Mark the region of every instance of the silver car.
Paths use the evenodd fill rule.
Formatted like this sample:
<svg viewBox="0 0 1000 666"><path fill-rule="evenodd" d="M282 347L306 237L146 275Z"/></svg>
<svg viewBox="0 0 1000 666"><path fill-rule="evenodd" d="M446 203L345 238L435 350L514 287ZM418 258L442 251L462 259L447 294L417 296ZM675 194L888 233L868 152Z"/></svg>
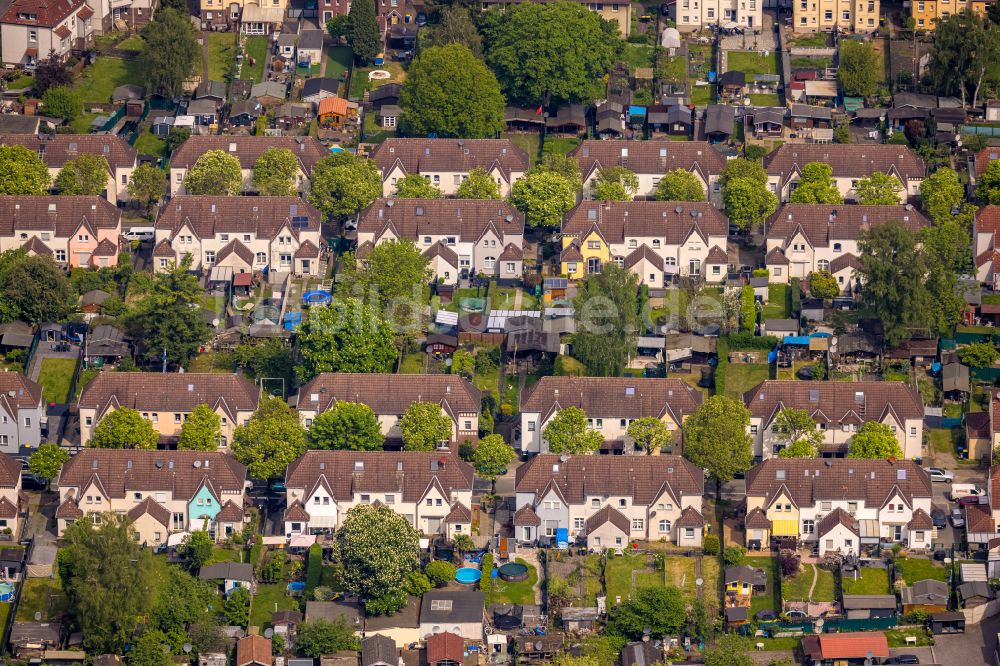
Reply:
<svg viewBox="0 0 1000 666"><path fill-rule="evenodd" d="M964 514L962 510L958 508L953 508L951 514L951 520L953 527L959 528L965 526L965 521Z"/></svg>
<svg viewBox="0 0 1000 666"><path fill-rule="evenodd" d="M933 482L943 482L952 483L954 480L954 471L946 470L936 467L927 467L927 471L930 477Z"/></svg>

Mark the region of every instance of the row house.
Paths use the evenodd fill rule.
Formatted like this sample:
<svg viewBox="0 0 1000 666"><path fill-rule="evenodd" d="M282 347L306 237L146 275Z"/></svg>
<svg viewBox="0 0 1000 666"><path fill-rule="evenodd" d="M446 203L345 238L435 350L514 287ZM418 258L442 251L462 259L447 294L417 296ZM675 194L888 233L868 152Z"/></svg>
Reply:
<svg viewBox="0 0 1000 666"><path fill-rule="evenodd" d="M953 14L958 14L968 10L981 17L985 17L988 5L987 0L932 0L913 0L909 6L917 30L934 31L938 22Z"/></svg>
<svg viewBox="0 0 1000 666"><path fill-rule="evenodd" d="M702 184L707 200L717 207L722 208L721 189L718 181L727 159L707 142L702 141L680 142L665 140L635 141L621 140L586 140L568 154L580 164L585 198L593 198L593 185L602 168L623 167L635 173L638 179L639 186L635 194L636 198L652 198L661 177L668 172L680 169L694 174Z"/></svg>
<svg viewBox="0 0 1000 666"><path fill-rule="evenodd" d="M909 197L918 197L921 183L926 175L926 165L908 146L890 145L803 144L783 144L763 159L770 189L778 198L779 202L787 202L793 189L800 178L802 168L807 164L815 162L825 163L831 167L834 183L845 201L853 201L856 197L855 188L859 180L879 171L896 178L901 186L899 194L900 203L906 203Z"/></svg>
<svg viewBox="0 0 1000 666"><path fill-rule="evenodd" d="M679 441L682 421L694 412L703 401L703 395L678 379L648 378L614 378L549 376L541 378L521 399L520 451L527 454L548 453L549 447L543 436L545 428L561 409L577 406L587 414L588 428L601 432L610 450L628 452L635 447L627 439L627 428L632 421L644 417L653 417L662 421Z"/></svg>
<svg viewBox="0 0 1000 666"><path fill-rule="evenodd" d="M245 466L223 452L102 449L83 448L65 463L56 482L60 502L56 512L58 536L62 536L69 525L79 520L86 520L99 525L102 515L111 512L128 516L136 530L138 543L151 546L165 544L171 533L204 530L219 542L243 527L246 492L249 487Z"/></svg>
<svg viewBox="0 0 1000 666"><path fill-rule="evenodd" d="M28 508L26 504L22 504L22 464L12 456L0 452L0 532L15 535L20 534L21 521ZM4 402L0 398L0 410L6 409Z"/></svg>
<svg viewBox="0 0 1000 666"><path fill-rule="evenodd" d="M371 157L382 174L384 197L395 195L398 182L408 175L420 174L447 196L453 196L460 185L474 168L482 169L496 181L503 197L508 196L513 183L525 175L530 166L530 159L527 153L507 139L451 139L389 138L377 147Z"/></svg>
<svg viewBox="0 0 1000 666"><path fill-rule="evenodd" d="M184 422L196 405L208 405L220 418L220 449L226 449L236 427L246 423L258 406L261 390L242 375L209 373L132 373L102 372L85 386L78 400L77 407L79 416L80 444L84 447L92 436L98 422L115 409L128 408L136 410L150 422L164 444L175 443Z"/></svg>
<svg viewBox="0 0 1000 666"><path fill-rule="evenodd" d="M516 539L523 543L548 545L562 538L585 545L592 550L623 550L634 540L667 540L679 546L701 547L705 522L701 507L704 490L704 471L680 456L666 455L643 457L611 457L538 455L517 469L515 491L516 512L513 519Z"/></svg>
<svg viewBox="0 0 1000 666"><path fill-rule="evenodd" d="M22 449L36 447L42 442L46 416L45 405L40 385L20 373L3 370L0 374L0 454L18 455ZM0 456L0 460L6 459L6 455Z"/></svg>
<svg viewBox="0 0 1000 666"><path fill-rule="evenodd" d="M81 52L93 46L93 30L92 21L95 12L82 0L13 0L0 15L0 52L4 66L18 66L33 69L41 59L48 58L50 54L61 60L67 59L72 52Z"/></svg>
<svg viewBox="0 0 1000 666"><path fill-rule="evenodd" d="M416 402L439 403L443 414L452 422L451 442L474 441L478 438L478 423L482 394L468 380L456 375L416 375L349 373L321 373L299 388L294 404L307 429L317 415L332 408L337 401L361 403L369 406L373 411L390 446L398 448L401 438L398 425L400 419L410 405ZM449 442L441 442L440 447L447 450Z"/></svg>
<svg viewBox="0 0 1000 666"><path fill-rule="evenodd" d="M138 165L138 152L121 137L104 134L81 135L75 134L12 134L0 136L0 145L8 146L19 145L37 153L48 168L49 174L53 182L64 165L84 154L101 156L106 159L109 169L107 185L102 195L112 204L129 200L128 186L133 172Z"/></svg>
<svg viewBox="0 0 1000 666"><path fill-rule="evenodd" d="M990 163L1000 159L1000 147L988 146L974 154L969 161L969 172L970 188L974 189L977 184L979 179L986 171L989 167Z"/></svg>
<svg viewBox="0 0 1000 666"><path fill-rule="evenodd" d="M434 278L449 284L457 282L460 277L478 274L511 281L521 277L523 266L524 215L506 201L493 200L443 199L389 199L378 199L361 211L358 221L358 258L361 262L375 246L386 241L410 240L429 259Z"/></svg>
<svg viewBox="0 0 1000 666"><path fill-rule="evenodd" d="M765 221L765 265L770 272L770 281L786 284L790 278L806 278L812 271L825 270L834 274L843 295L850 295L856 283L855 269L860 267L858 238L864 232L875 226L896 220L912 232L917 233L930 225L929 220L911 205L873 206L863 205L789 204L783 205Z"/></svg>
<svg viewBox="0 0 1000 666"><path fill-rule="evenodd" d="M599 15L602 19L615 22L622 37L629 37L632 23L632 5L628 2L595 2L588 0L575 0L580 4ZM484 11L493 8L504 9L510 5L518 3L522 0L484 0L481 7Z"/></svg>
<svg viewBox="0 0 1000 666"><path fill-rule="evenodd" d="M698 30L725 23L734 23L741 28L755 32L761 32L763 25L762 17L765 0L671 0L666 3L670 10L670 17L675 21L677 29L682 32Z"/></svg>
<svg viewBox="0 0 1000 666"><path fill-rule="evenodd" d="M976 277L979 282L995 290L1000 290L1000 245L996 236L1000 230L1000 206L994 205L988 205L976 210L973 227L973 255L976 267Z"/></svg>
<svg viewBox="0 0 1000 666"><path fill-rule="evenodd" d="M250 35L267 35L280 24L289 7L288 0L199 0L201 23L202 30L230 30L238 28L242 33Z"/></svg>
<svg viewBox="0 0 1000 666"><path fill-rule="evenodd" d="M870 33L878 28L880 13L880 0L793 0L792 5L793 13L792 22L793 30L800 33L817 32Z"/></svg>
<svg viewBox="0 0 1000 666"><path fill-rule="evenodd" d="M100 268L117 266L121 240L121 210L102 197L67 195L55 197L44 196L0 196L0 252L21 248L30 254L52 257L59 264L69 268Z"/></svg>
<svg viewBox="0 0 1000 666"><path fill-rule="evenodd" d="M187 256L192 258L192 269L206 271L216 266L232 267L234 273L251 273L266 270L312 276L319 275L322 213L299 197L176 196L162 206L155 224L154 272L169 271Z"/></svg>
<svg viewBox="0 0 1000 666"><path fill-rule="evenodd" d="M471 534L471 508L474 471L471 465L449 452L391 452L309 451L286 468L285 480L287 508L283 516L285 534L330 534L341 526L350 507L377 503L391 508L404 517L416 529L426 536L441 536L449 540L458 534Z"/></svg>
<svg viewBox="0 0 1000 666"><path fill-rule="evenodd" d="M818 546L820 558L828 553L859 554L863 546L873 546L881 542L904 543L912 550L929 549L935 536L930 514L932 507L931 481L927 472L911 460L847 459L807 459L775 458L756 465L746 475L746 509L745 520L747 547L764 548L788 539Z"/></svg>
<svg viewBox="0 0 1000 666"><path fill-rule="evenodd" d="M88 7L94 12L93 27L95 35L109 34L115 31L129 31L136 32L151 21L154 13L160 7L160 0L86 0Z"/></svg>
<svg viewBox="0 0 1000 666"><path fill-rule="evenodd" d="M980 497L980 503L965 506L965 514L966 523L965 527L968 544L974 544L981 548L989 548L990 569L993 570L996 565L997 538L1000 537L996 526L1000 523L1000 466L990 466L986 497ZM995 397L991 411L997 410L997 403Z"/></svg>
<svg viewBox="0 0 1000 666"><path fill-rule="evenodd" d="M212 150L222 151L239 159L243 175L243 194L256 193L252 178L254 166L261 155L269 148L288 149L299 161L299 169L294 178L298 192L307 194L312 170L318 161L329 155L328 150L316 139L311 137L235 136L196 135L191 137L176 150L170 159L170 192L172 196L187 193L184 187L184 180L187 172L205 152Z"/></svg>
<svg viewBox="0 0 1000 666"><path fill-rule="evenodd" d="M635 273L641 283L653 288L661 288L670 284L675 276L702 276L709 282L722 282L727 274L728 256L727 251L728 221L715 207L703 202L633 201L627 202L605 201L583 201L564 216L561 233L563 253L561 257L561 272L574 280L600 272L603 265L612 262Z"/></svg>
<svg viewBox="0 0 1000 666"><path fill-rule="evenodd" d="M821 455L831 457L843 457L847 453L850 441L864 423L874 421L891 426L906 459L920 458L922 449L924 408L922 398L916 389L903 383L866 381L849 383L843 382L766 380L744 394L743 399L751 414L749 433L753 439L753 448L756 459L767 459L777 455L787 442L775 426L775 419L782 409L800 409L809 412L823 436Z"/></svg>

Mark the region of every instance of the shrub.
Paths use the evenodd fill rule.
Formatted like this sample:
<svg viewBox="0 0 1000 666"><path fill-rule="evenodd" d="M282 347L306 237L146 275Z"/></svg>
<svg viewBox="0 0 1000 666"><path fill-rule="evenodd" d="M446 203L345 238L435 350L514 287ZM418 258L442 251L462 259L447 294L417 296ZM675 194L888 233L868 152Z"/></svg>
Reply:
<svg viewBox="0 0 1000 666"><path fill-rule="evenodd" d="M752 277L769 277L770 273L768 268L757 268L752 271Z"/></svg>
<svg viewBox="0 0 1000 666"><path fill-rule="evenodd" d="M793 278L790 280L791 302L791 313L793 318L798 318L799 314L801 311L801 284L799 278Z"/></svg>
<svg viewBox="0 0 1000 666"><path fill-rule="evenodd" d="M718 536L714 534L709 534L704 537L703 542L703 551L705 555L713 556L718 555L720 548L720 541Z"/></svg>
<svg viewBox="0 0 1000 666"><path fill-rule="evenodd" d="M281 582L284 578L285 566L285 552L282 550L275 550L261 568L261 578L264 582L271 583Z"/></svg>
<svg viewBox="0 0 1000 666"><path fill-rule="evenodd" d="M455 566L448 562L441 560L436 560L427 564L425 568L425 574L434 585L438 587L442 587L454 579L456 570Z"/></svg>
<svg viewBox="0 0 1000 666"><path fill-rule="evenodd" d="M783 577L789 577L793 576L798 572L800 564L800 555L794 551L789 549L784 549L780 551L778 560L780 572Z"/></svg>
<svg viewBox="0 0 1000 666"><path fill-rule="evenodd" d="M922 625L926 624L929 619L929 614L927 611L918 609L907 614L903 617L903 621L908 624L917 624Z"/></svg>
<svg viewBox="0 0 1000 666"><path fill-rule="evenodd" d="M779 340L774 336L756 336L746 333L739 333L730 335L725 337L726 342L729 349L744 350L772 350Z"/></svg>
<svg viewBox="0 0 1000 666"><path fill-rule="evenodd" d="M475 445L470 441L467 440L460 443L459 448L459 455L462 460L466 462L470 462L475 452Z"/></svg>
<svg viewBox="0 0 1000 666"><path fill-rule="evenodd" d="M754 289L747 284L741 289L740 302L740 328L741 332L752 335L756 329L756 313L754 293Z"/></svg>
<svg viewBox="0 0 1000 666"><path fill-rule="evenodd" d="M747 551L745 547L736 545L737 546L727 546L723 552L723 558L726 566L736 566L740 564L745 556Z"/></svg>
<svg viewBox="0 0 1000 666"><path fill-rule="evenodd" d="M404 582L404 589L410 595L417 596L421 596L432 588L432 583L426 575L418 571L413 571L408 574Z"/></svg>

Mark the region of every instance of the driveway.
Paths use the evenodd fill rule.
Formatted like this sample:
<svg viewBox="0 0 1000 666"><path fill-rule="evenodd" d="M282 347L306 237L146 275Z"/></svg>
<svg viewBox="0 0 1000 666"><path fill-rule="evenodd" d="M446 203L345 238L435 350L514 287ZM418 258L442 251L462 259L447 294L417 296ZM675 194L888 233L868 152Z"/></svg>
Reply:
<svg viewBox="0 0 1000 666"><path fill-rule="evenodd" d="M967 625L965 634L935 636L936 645L931 648L932 658L927 661L920 659L925 663L935 663L941 666L971 666L975 664L990 665L996 663L995 651L997 646L997 634L1000 630L1000 616L994 616L977 625Z"/></svg>

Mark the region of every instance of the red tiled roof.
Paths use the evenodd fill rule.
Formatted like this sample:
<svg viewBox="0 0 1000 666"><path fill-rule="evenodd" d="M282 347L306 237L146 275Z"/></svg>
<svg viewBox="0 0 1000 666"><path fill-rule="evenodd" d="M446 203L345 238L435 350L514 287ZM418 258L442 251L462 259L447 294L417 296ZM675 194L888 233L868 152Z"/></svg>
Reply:
<svg viewBox="0 0 1000 666"><path fill-rule="evenodd" d="M215 519L219 522L235 523L242 522L245 514L243 509L230 500L228 500L217 515Z"/></svg>
<svg viewBox="0 0 1000 666"><path fill-rule="evenodd" d="M911 520L907 525L907 529L911 530L915 529L920 530L929 530L933 528L933 522L930 516L922 509L917 508L913 513Z"/></svg>
<svg viewBox="0 0 1000 666"><path fill-rule="evenodd" d="M156 229L170 229L171 235L178 234L186 224L200 238L212 237L220 233L243 234L248 233L272 239L284 228L288 228L291 234L298 236L301 231L319 232L323 213L299 197L283 197L175 196L161 207L155 225ZM291 221L298 217L298 223L305 223L304 227L293 226Z"/></svg>
<svg viewBox="0 0 1000 666"><path fill-rule="evenodd" d="M989 495L991 500L991 508L995 510L1000 509L1000 466L993 465L990 469L989 479L990 487Z"/></svg>
<svg viewBox="0 0 1000 666"><path fill-rule="evenodd" d="M975 157L975 165L976 175L979 176L985 172L990 162L995 160L1000 159L1000 148L996 147L987 147L977 153Z"/></svg>
<svg viewBox="0 0 1000 666"><path fill-rule="evenodd" d="M9 134L0 136L0 145L20 145L38 154L49 168L60 168L68 161L75 159L82 154L88 154L104 156L112 168L130 168L136 165L137 151L120 137L103 134L82 135L76 134L65 134L43 135L27 134L23 135Z"/></svg>
<svg viewBox="0 0 1000 666"><path fill-rule="evenodd" d="M911 206L903 205L882 206L805 204L788 203L782 206L765 221L765 234L768 239L777 239L789 243L797 232L801 231L813 247L830 247L833 242L839 240L856 240L864 229L893 220L900 222L911 231L916 232L930 225L929 219Z"/></svg>
<svg viewBox="0 0 1000 666"><path fill-rule="evenodd" d="M65 25L61 25L52 31L53 33L61 39L65 39L72 34L70 29Z"/></svg>
<svg viewBox="0 0 1000 666"><path fill-rule="evenodd" d="M512 243L508 243L498 258L498 261L517 261L523 259L523 252L522 248Z"/></svg>
<svg viewBox="0 0 1000 666"><path fill-rule="evenodd" d="M990 412L971 412L966 414L966 432L967 438L990 438L992 434Z"/></svg>
<svg viewBox="0 0 1000 666"><path fill-rule="evenodd" d="M303 242L295 253L295 258L318 258L320 255L320 250L312 241L307 240Z"/></svg>
<svg viewBox="0 0 1000 666"><path fill-rule="evenodd" d="M273 663L272 658L272 646L270 640L258 635L250 635L238 640L236 648L236 658L235 662L236 666L246 666L252 664L257 664L263 666L269 666Z"/></svg>
<svg viewBox="0 0 1000 666"><path fill-rule="evenodd" d="M198 405L206 404L213 408L221 404L234 419L238 411L252 411L256 409L260 398L260 389L243 376L233 374L199 373L168 374L102 372L85 386L78 401L79 408L91 408L99 410L99 417L112 401L115 407L126 407L143 411L188 412Z"/></svg>
<svg viewBox="0 0 1000 666"><path fill-rule="evenodd" d="M72 235L81 225L88 226L93 230L102 229L116 229L120 227L121 210L101 196L76 196L70 195L55 197L43 195L41 196L0 196L0 236L11 237L20 232L34 233L47 232L58 238L66 238Z"/></svg>
<svg viewBox="0 0 1000 666"><path fill-rule="evenodd" d="M343 116L347 114L348 102L346 99L336 96L331 96L321 100L318 107L318 115L334 114Z"/></svg>
<svg viewBox="0 0 1000 666"><path fill-rule="evenodd" d="M17 507L5 497L0 498L0 518L11 519L17 518L19 512Z"/></svg>
<svg viewBox="0 0 1000 666"><path fill-rule="evenodd" d="M81 20L86 21L94 15L94 11L88 6L83 6L80 10L76 16Z"/></svg>
<svg viewBox="0 0 1000 666"><path fill-rule="evenodd" d="M100 257L108 257L115 256L118 252L118 246L114 243L107 239L102 239L93 252L93 256Z"/></svg>
<svg viewBox="0 0 1000 666"><path fill-rule="evenodd" d="M464 664L464 641L462 637L446 631L432 635L426 639L426 649L427 661L431 666L443 661L450 661L459 664Z"/></svg>
<svg viewBox="0 0 1000 666"><path fill-rule="evenodd" d="M397 238L408 239L419 242L421 236L428 234L441 235L454 235L467 242L476 241L492 228L502 243L508 235L521 236L524 232L524 216L508 202L498 200L436 199L393 199L376 199L358 215L358 234L374 234L377 241L387 231L391 231Z"/></svg>
<svg viewBox="0 0 1000 666"><path fill-rule="evenodd" d="M747 529L771 529L771 522L767 517L765 512L758 507L749 512L746 516L745 521L745 525Z"/></svg>
<svg viewBox="0 0 1000 666"><path fill-rule="evenodd" d="M470 509L460 502L455 502L449 514L445 517L444 522L448 524L466 524L472 522L472 515Z"/></svg>
<svg viewBox="0 0 1000 666"><path fill-rule="evenodd" d="M808 636L803 639L803 650L806 655L816 660L847 659L865 659L870 652L874 658L886 658L890 655L886 635L881 632L853 632L836 634L822 634L818 636Z"/></svg>
<svg viewBox="0 0 1000 666"><path fill-rule="evenodd" d="M589 517L586 521L586 533L589 535L604 525L609 522L616 527L627 536L629 534L631 525L628 517L607 503L596 513Z"/></svg>
<svg viewBox="0 0 1000 666"><path fill-rule="evenodd" d="M624 265L627 268L631 268L643 260L650 262L654 267L662 271L664 268L663 258L655 252L647 244L642 244L625 258Z"/></svg>
<svg viewBox="0 0 1000 666"><path fill-rule="evenodd" d="M685 508L681 515L676 522L676 526L681 527L695 527L697 528L704 527L705 521L703 515L691 506Z"/></svg>
<svg viewBox="0 0 1000 666"><path fill-rule="evenodd" d="M59 519L76 519L81 517L85 514L80 510L76 502L73 498L67 498L57 509L55 517Z"/></svg>
<svg viewBox="0 0 1000 666"><path fill-rule="evenodd" d="M989 506L985 504L974 504L966 506L966 533L989 533L991 534L996 532L995 525Z"/></svg>
<svg viewBox="0 0 1000 666"><path fill-rule="evenodd" d="M790 263L785 255L778 247L773 247L767 254L765 258L765 265L787 265Z"/></svg>
<svg viewBox="0 0 1000 666"><path fill-rule="evenodd" d="M781 408L796 408L808 410L818 422L839 425L852 416L862 421L880 420L890 411L899 419L923 419L923 404L919 393L913 388L902 383L865 381L848 383L844 382L766 380L743 394L743 400L753 416L765 420L764 427L768 426Z"/></svg>
<svg viewBox="0 0 1000 666"><path fill-rule="evenodd" d="M841 508L837 508L821 520L817 527L817 534L821 537L827 534L832 530L839 525L846 527L853 533L857 535L859 532L859 524L852 516Z"/></svg>
<svg viewBox="0 0 1000 666"><path fill-rule="evenodd" d="M319 160L329 155L328 150L316 139L308 137L241 136L201 135L191 137L184 142L171 157L170 168L189 168L195 164L200 156L210 150L220 150L237 157L240 161L243 169L252 169L260 156L269 148L284 148L290 150L298 160L303 171L308 175ZM225 197L232 204L241 197Z"/></svg>
<svg viewBox="0 0 1000 666"><path fill-rule="evenodd" d="M321 373L298 389L297 404L298 410L309 410L324 411L331 408L336 401L361 402L371 407L376 414L402 414L414 402L429 402L440 403L456 416L460 413L479 413L481 404L481 394L470 382L456 375L416 375L349 373Z"/></svg>
<svg viewBox="0 0 1000 666"><path fill-rule="evenodd" d="M705 177L720 174L727 160L707 142L701 141L678 142L666 140L634 141L621 140L586 140L568 154L578 161L585 179L596 169L603 167L623 166L638 174L664 174L669 171L680 169L687 171L700 170Z"/></svg>
<svg viewBox="0 0 1000 666"><path fill-rule="evenodd" d="M783 183L794 173L800 171L807 163L820 162L830 165L834 177L866 176L877 171L885 173L896 172L905 182L909 178L923 178L927 170L922 160L908 146L888 145L794 144L783 144L764 158L764 168L770 176L781 176Z"/></svg>
<svg viewBox="0 0 1000 666"><path fill-rule="evenodd" d="M728 256L726 252L716 245L711 248L706 258L705 263L708 264L726 264L728 261Z"/></svg>
<svg viewBox="0 0 1000 666"><path fill-rule="evenodd" d="M541 520L530 504L526 504L516 511L513 518L513 524L516 526L538 526L541 524Z"/></svg>
<svg viewBox="0 0 1000 666"><path fill-rule="evenodd" d="M310 514L306 511L301 502L296 500L286 510L283 517L284 521L306 521L310 520Z"/></svg>
<svg viewBox="0 0 1000 666"><path fill-rule="evenodd" d="M564 215L562 235L583 239L594 227L610 243L623 243L627 237L648 237L664 239L667 244L674 245L683 243L694 232L707 241L709 236L726 237L728 232L728 220L713 206L704 202L634 201L623 202L607 201L583 201Z"/></svg>
<svg viewBox="0 0 1000 666"><path fill-rule="evenodd" d="M164 526L168 526L171 515L169 510L161 504L157 502L151 497L146 497L145 499L130 510L127 515L133 522L143 515L148 514Z"/></svg>
<svg viewBox="0 0 1000 666"><path fill-rule="evenodd" d="M83 5L83 0L14 0L0 18L0 23L8 23L24 25L32 25L44 27L54 27ZM34 16L34 18L25 18L28 16Z"/></svg>
<svg viewBox="0 0 1000 666"><path fill-rule="evenodd" d="M496 166L508 180L512 172L526 173L530 165L530 159L526 152L507 139L465 139L391 138L378 145L371 157L385 178L398 161L406 174L440 171L466 173L477 167L491 172Z"/></svg>

